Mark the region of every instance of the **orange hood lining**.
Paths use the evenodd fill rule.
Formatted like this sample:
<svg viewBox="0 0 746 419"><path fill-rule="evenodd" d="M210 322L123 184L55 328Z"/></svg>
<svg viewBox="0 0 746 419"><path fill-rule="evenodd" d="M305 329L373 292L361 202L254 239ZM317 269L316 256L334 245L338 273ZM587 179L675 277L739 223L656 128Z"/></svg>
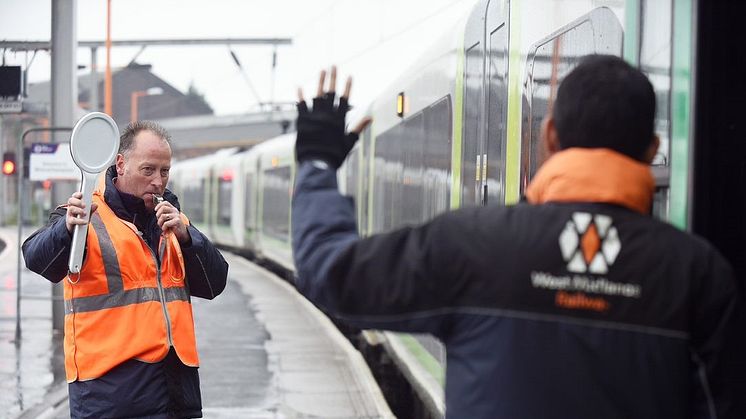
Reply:
<svg viewBox="0 0 746 419"><path fill-rule="evenodd" d="M655 182L651 172L650 166L612 150L599 148L592 149L578 148L570 148L555 154L543 164L527 189L526 196L529 202L535 204L550 202L589 202L617 204L645 214L649 212L655 188Z"/></svg>

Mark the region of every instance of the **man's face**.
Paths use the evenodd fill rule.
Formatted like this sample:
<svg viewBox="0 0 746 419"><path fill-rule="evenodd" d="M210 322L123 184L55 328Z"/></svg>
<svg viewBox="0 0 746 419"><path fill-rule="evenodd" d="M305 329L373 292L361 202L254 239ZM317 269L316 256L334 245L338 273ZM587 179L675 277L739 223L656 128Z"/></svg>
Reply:
<svg viewBox="0 0 746 419"><path fill-rule="evenodd" d="M171 162L171 150L168 143L150 131L145 130L140 132L135 136L133 146L125 155L118 154L116 160L117 177L116 186L118 190L135 196L144 200L145 206L148 210L154 210L152 194L163 195L168 181Z"/></svg>

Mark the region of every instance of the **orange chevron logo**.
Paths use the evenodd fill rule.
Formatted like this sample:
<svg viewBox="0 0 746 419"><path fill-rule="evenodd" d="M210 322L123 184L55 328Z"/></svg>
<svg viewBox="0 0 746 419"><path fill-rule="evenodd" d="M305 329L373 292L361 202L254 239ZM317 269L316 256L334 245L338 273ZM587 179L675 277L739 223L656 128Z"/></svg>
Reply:
<svg viewBox="0 0 746 419"><path fill-rule="evenodd" d="M607 215L593 214L582 212L575 212L567 222L559 237L559 244L563 259L567 262L568 271L576 273L606 274L615 261L621 249L621 242L616 228L613 224L613 219Z"/></svg>

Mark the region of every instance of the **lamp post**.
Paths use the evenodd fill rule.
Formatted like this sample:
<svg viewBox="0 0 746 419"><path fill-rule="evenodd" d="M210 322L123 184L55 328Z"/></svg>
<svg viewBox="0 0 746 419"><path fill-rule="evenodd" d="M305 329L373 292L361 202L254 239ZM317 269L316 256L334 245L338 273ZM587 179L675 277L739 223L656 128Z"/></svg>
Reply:
<svg viewBox="0 0 746 419"><path fill-rule="evenodd" d="M113 115L112 108L112 86L111 63L110 57L111 53L111 0L107 0L106 34L106 43L105 41L106 53L105 80L104 85L104 97L105 113L111 116Z"/></svg>
<svg viewBox="0 0 746 419"><path fill-rule="evenodd" d="M138 102L140 97L147 96L160 95L163 93L163 89L159 87L154 87L146 90L140 91L133 91L131 94L131 122L134 122L138 120Z"/></svg>

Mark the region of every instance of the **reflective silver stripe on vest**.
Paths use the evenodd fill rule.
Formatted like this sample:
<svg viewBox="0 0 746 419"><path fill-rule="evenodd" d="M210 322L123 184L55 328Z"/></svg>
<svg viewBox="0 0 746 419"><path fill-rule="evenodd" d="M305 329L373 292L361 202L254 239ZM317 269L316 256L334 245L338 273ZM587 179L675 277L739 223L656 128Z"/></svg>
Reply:
<svg viewBox="0 0 746 419"><path fill-rule="evenodd" d="M65 300L65 314L89 312L147 302L160 301L157 287L138 288L124 291L120 267L114 246L102 220L96 212L91 218L91 224L95 230L97 235L107 278L109 294L74 298L70 300ZM175 287L173 288L164 288L165 302L178 301L189 301L189 297L185 287Z"/></svg>
<svg viewBox="0 0 746 419"><path fill-rule="evenodd" d="M182 287L169 287L167 288L163 288L164 293L166 302L179 301L189 301L189 297L187 293L186 288Z"/></svg>
<svg viewBox="0 0 746 419"><path fill-rule="evenodd" d="M91 224L96 232L107 278L108 291L111 295L123 291L123 284L120 267L116 251L103 221L98 213L94 213L91 218Z"/></svg>
<svg viewBox="0 0 746 419"><path fill-rule="evenodd" d="M65 301L65 314L95 311L103 309L118 307L145 302L159 301L158 293L156 288L138 288L133 290L121 291L104 295L80 297Z"/></svg>
<svg viewBox="0 0 746 419"><path fill-rule="evenodd" d="M65 301L65 314L88 312L111 308L122 307L128 305L149 302L160 302L157 288L153 287L147 288L138 288L105 295L80 297ZM178 288L164 288L165 297L167 302L178 301L190 301L184 287Z"/></svg>

